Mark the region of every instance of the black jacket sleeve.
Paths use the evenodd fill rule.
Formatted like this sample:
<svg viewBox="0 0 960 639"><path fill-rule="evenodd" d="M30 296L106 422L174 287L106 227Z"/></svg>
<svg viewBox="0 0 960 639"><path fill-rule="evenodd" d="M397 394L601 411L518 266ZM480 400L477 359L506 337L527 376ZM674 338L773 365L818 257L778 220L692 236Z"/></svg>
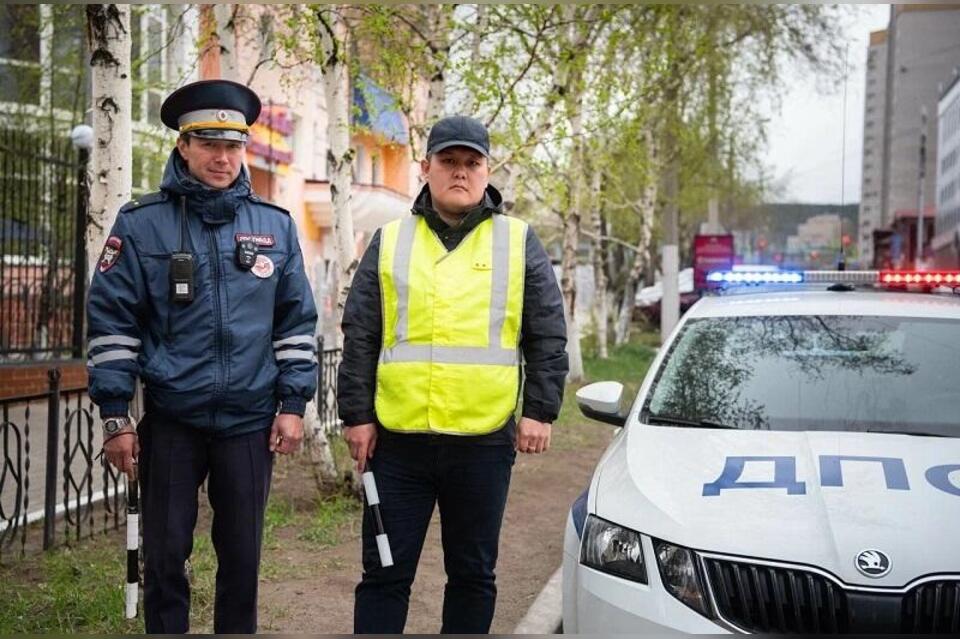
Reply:
<svg viewBox="0 0 960 639"><path fill-rule="evenodd" d="M374 234L361 260L352 282L345 306L341 325L344 338L342 360L338 369L337 392L338 413L345 427L376 422L374 403L377 364L382 343L382 309L378 270L380 230Z"/></svg>
<svg viewBox="0 0 960 639"><path fill-rule="evenodd" d="M565 379L568 372L568 358L566 352L567 332L561 291L550 261L539 239L530 226L526 241L526 266L524 290L524 304L521 328L521 346L524 358L524 382L522 416L545 422L553 422L559 414L563 398Z"/></svg>

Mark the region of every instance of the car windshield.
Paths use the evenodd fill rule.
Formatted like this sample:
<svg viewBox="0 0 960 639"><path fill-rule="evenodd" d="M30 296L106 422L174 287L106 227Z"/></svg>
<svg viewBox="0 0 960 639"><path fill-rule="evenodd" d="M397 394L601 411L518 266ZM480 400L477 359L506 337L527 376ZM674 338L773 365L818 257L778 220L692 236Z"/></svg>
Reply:
<svg viewBox="0 0 960 639"><path fill-rule="evenodd" d="M960 321L923 318L846 316L759 316L692 319L688 321L661 367L644 408L644 419L653 424L745 429L891 432L956 437L960 434Z"/></svg>

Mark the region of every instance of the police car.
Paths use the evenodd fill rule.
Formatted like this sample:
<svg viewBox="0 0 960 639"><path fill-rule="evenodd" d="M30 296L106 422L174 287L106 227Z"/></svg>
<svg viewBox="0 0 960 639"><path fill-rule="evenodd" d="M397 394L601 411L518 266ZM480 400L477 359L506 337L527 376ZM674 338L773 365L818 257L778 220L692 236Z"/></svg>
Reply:
<svg viewBox="0 0 960 639"><path fill-rule="evenodd" d="M576 398L585 416L622 426L597 466L589 486L571 508L566 529L563 565L563 631L602 633L676 630L683 633L870 632L959 633L960 621L960 299L960 273L862 271L752 272L711 273L709 279L726 289L693 305L659 352L631 406L621 405L622 385L603 381L580 388Z"/></svg>

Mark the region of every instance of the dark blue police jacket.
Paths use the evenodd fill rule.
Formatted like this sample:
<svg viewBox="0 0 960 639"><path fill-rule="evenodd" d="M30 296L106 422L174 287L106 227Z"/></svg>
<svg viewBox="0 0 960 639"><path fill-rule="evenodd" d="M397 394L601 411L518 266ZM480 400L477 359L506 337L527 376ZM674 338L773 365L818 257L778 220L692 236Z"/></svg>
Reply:
<svg viewBox="0 0 960 639"><path fill-rule="evenodd" d="M314 334L317 314L297 238L296 227L287 212L253 195L246 169L228 190L209 189L191 176L178 152L174 149L167 163L160 191L126 204L120 211L94 273L88 299L88 349L89 393L104 417L126 415L138 375L145 383L147 411L153 416L169 418L218 435L242 434L270 426L279 406L280 412L301 415L316 389L317 365ZM181 206L185 206L186 231L183 249L193 255L193 302L171 302L170 255L181 250ZM241 268L236 259L237 244L244 239L257 245L256 263L249 269Z"/></svg>

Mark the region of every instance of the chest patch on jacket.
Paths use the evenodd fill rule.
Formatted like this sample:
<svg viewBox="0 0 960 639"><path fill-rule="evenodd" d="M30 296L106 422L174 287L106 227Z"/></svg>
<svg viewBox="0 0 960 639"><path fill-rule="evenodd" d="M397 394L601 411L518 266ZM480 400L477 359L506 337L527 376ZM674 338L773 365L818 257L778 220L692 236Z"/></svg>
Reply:
<svg viewBox="0 0 960 639"><path fill-rule="evenodd" d="M98 264L98 268L101 273L105 273L113 267L119 259L122 246L122 240L115 236L110 236L106 241Z"/></svg>
<svg viewBox="0 0 960 639"><path fill-rule="evenodd" d="M236 242L252 242L261 247L271 247L275 246L275 240L273 234L236 233L235 238Z"/></svg>
<svg viewBox="0 0 960 639"><path fill-rule="evenodd" d="M267 279L274 273L275 267L273 262L267 255L259 254L254 265L251 269L251 272L257 277L263 279Z"/></svg>

